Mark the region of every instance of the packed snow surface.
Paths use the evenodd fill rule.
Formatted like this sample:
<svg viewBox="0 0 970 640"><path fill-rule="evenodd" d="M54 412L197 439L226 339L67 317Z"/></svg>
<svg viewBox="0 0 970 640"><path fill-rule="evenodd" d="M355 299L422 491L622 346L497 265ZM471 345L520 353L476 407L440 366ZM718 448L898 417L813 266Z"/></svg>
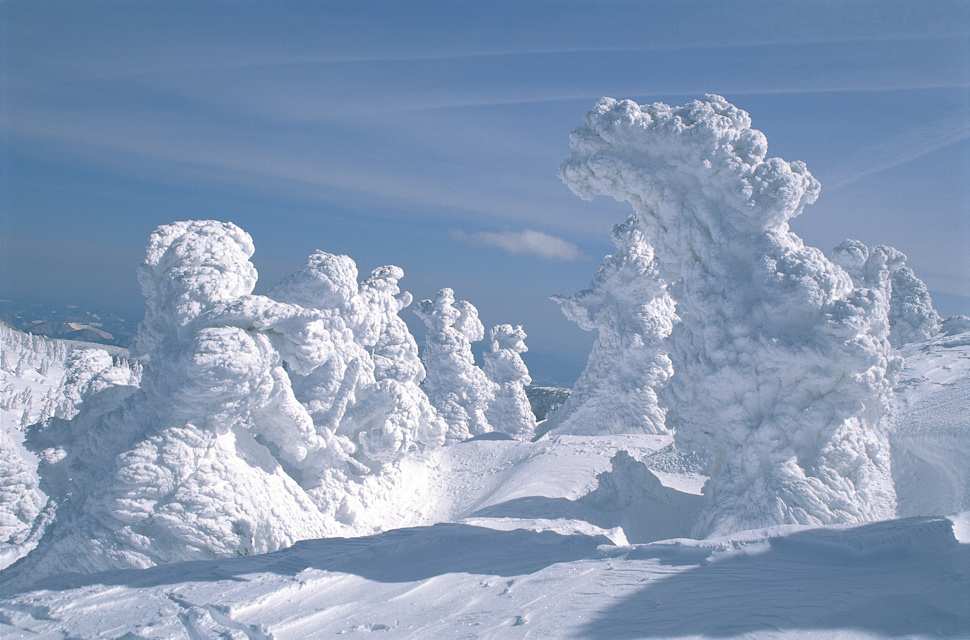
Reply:
<svg viewBox="0 0 970 640"><path fill-rule="evenodd" d="M970 634L970 538L957 536L970 514L953 518L927 517L815 529L799 526L774 527L696 541L679 536L671 516L697 506L703 478L692 472L690 461L671 455L670 436L558 437L538 442L474 441L435 451L431 458L443 481L439 524L406 527L366 537L308 540L270 555L174 564L147 569L52 577L28 587L8 581L0 586L0 634L4 638L301 638L331 636L409 638L964 638ZM603 474L618 464L643 479L663 476L668 487L647 483L638 495L618 495ZM636 513L644 516L640 522L624 521Z"/></svg>

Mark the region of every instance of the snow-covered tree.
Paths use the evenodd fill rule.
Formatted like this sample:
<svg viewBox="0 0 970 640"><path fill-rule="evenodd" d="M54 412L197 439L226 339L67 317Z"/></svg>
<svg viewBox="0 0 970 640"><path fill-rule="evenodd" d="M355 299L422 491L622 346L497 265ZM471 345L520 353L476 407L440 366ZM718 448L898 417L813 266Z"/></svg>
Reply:
<svg viewBox="0 0 970 640"><path fill-rule="evenodd" d="M525 392L525 387L532 383L526 366L520 355L528 350L525 344L526 333L521 326L514 326L507 324L499 324L490 331L490 347L484 354L484 373L497 386L495 393L486 410L486 417L494 429L518 439L530 439L535 432L536 420Z"/></svg>
<svg viewBox="0 0 970 640"><path fill-rule="evenodd" d="M302 268L276 285L269 294L272 298L318 311L333 341L333 353L327 362L303 375L292 375L296 397L308 407L317 426L331 430L352 445L351 455L359 464L356 473L365 473L391 462L419 446L438 446L443 443L444 425L418 384L424 373L417 355L417 346L398 312L412 301L409 293L401 294L397 284L404 272L395 266L380 267L364 283L358 283L358 270L351 257L318 251L311 255Z"/></svg>
<svg viewBox="0 0 970 640"><path fill-rule="evenodd" d="M570 137L574 154L561 166L560 177L581 198L607 195L632 204L645 239L654 247L659 276L668 282L680 320L667 340L674 373L663 393L668 406L667 425L675 430L678 444L711 456L710 478L704 490L707 506L694 532L699 535L781 523L813 524L855 522L891 517L896 510L884 421L899 361L891 356L886 319L889 301L879 288L856 288L846 273L790 232L787 222L817 198L820 188L803 163L766 158L767 140L751 126L749 115L716 95L679 107L602 99Z"/></svg>
<svg viewBox="0 0 970 640"><path fill-rule="evenodd" d="M310 482L345 457L332 434L318 433L306 411L294 397L283 364L297 373L310 371L333 353L329 334L318 316L302 308L251 295L256 278L251 237L232 223L193 221L160 226L152 235L138 275L148 307L137 341L148 353L140 388L112 410L86 405L71 422L57 421L38 431L35 447L43 458L40 469L58 511L40 544L18 565L24 576L37 576L63 570L82 571L145 566L172 561L273 551L308 537L325 535L329 531L324 518L296 481ZM76 440L67 452L43 444L60 440L58 433Z"/></svg>
<svg viewBox="0 0 970 640"><path fill-rule="evenodd" d="M617 433L666 433L665 410L660 406L657 393L671 376L672 368L664 343L677 319L673 302L656 270L653 248L644 240L635 215L613 227L613 240L618 250L605 258L589 287L571 296L554 296L565 315L586 331L597 330L598 334L584 371L573 387L573 392L563 405L550 415L546 427L555 434L594 435Z"/></svg>
<svg viewBox="0 0 970 640"><path fill-rule="evenodd" d="M846 240L832 251L830 259L845 269L857 287L868 288L880 288L890 298L888 321L890 328L890 341L895 348L909 343L926 340L940 334L942 320L934 308L926 286L905 263L907 258L903 253L892 247L881 245L870 248L858 241Z"/></svg>
<svg viewBox="0 0 970 640"><path fill-rule="evenodd" d="M416 306L415 313L424 321L428 329L424 351L422 357L427 374L422 386L431 402L448 425L447 442L458 442L493 430L486 417L486 410L496 391L496 386L475 363L470 344L484 338L484 327L478 317L477 309L466 301L455 301L453 289L442 288L433 300L422 300Z"/></svg>
<svg viewBox="0 0 970 640"><path fill-rule="evenodd" d="M380 380L387 378L396 380L402 383L420 384L426 376L426 372L420 359L418 347L404 320L399 316L399 312L411 305L413 298L409 292L400 290L398 283L404 274L401 268L391 265L374 269L370 276L361 283L360 288L361 295L371 308L371 316L383 319L376 340L371 348L375 366L375 379Z"/></svg>

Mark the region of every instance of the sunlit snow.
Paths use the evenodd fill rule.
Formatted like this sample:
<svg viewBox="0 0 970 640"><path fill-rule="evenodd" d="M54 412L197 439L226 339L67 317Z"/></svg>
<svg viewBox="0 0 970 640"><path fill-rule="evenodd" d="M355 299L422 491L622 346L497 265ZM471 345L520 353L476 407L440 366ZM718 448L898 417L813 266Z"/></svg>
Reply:
<svg viewBox="0 0 970 640"><path fill-rule="evenodd" d="M129 358L89 345L30 336L0 324L0 637L7 638L309 638L377 633L406 638L797 638L970 637L970 318L942 318L900 250L848 240L828 253L806 245L787 227L820 193L805 164L767 157L767 141L744 111L711 94L681 107L602 99L570 137L574 151L559 171L565 183L584 199L603 194L632 204L633 216L612 230L616 251L603 260L587 290L555 297L565 315L598 338L573 392L531 389L525 328L507 323L486 330L474 305L447 288L413 305L402 268L383 265L362 279L352 257L317 251L296 272L257 296L252 238L234 223L199 219L162 225L152 234L138 275L147 309ZM416 313L429 328L422 352L400 314ZM470 344L486 339L484 358L477 364Z"/></svg>

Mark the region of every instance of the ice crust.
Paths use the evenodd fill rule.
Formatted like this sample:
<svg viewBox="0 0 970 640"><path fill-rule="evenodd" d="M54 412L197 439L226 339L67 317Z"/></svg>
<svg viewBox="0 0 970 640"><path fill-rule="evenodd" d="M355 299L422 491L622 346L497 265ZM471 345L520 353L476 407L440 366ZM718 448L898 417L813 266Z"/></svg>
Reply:
<svg viewBox="0 0 970 640"><path fill-rule="evenodd" d="M604 259L589 288L570 296L553 296L566 316L586 331L597 330L598 334L585 369L573 387L573 392L563 405L551 414L545 427L551 434L574 435L599 435L617 433L637 433L660 434L668 432L665 422L665 409L660 406L658 394L673 373L665 342L678 318L665 283L658 275L652 246L645 241L635 216L631 216L625 223L613 226L612 235L617 251Z"/></svg>
<svg viewBox="0 0 970 640"><path fill-rule="evenodd" d="M711 456L711 477L705 489L707 504L693 532L697 536L769 525L851 523L892 517L896 510L885 425L893 381L902 363L890 354L887 295L882 287L856 287L844 270L789 231L787 222L817 198L820 188L803 163L768 158L765 135L751 128L749 115L716 95L683 106L643 105L604 97L569 138L575 153L561 166L560 177L582 199L606 194L634 206L645 241L653 245L659 276L667 282L680 320L667 340L674 373L662 394L668 407L667 422L680 446Z"/></svg>

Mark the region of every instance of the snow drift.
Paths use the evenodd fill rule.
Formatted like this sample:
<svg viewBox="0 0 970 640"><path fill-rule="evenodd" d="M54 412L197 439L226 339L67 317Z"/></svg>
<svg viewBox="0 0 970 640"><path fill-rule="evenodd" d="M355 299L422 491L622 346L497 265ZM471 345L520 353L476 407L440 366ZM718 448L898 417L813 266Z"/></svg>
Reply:
<svg viewBox="0 0 970 640"><path fill-rule="evenodd" d="M902 363L890 355L887 295L882 287L856 288L848 274L790 232L787 222L817 198L820 188L803 163L766 158L767 140L751 126L749 115L720 97L710 95L681 107L602 99L569 138L575 153L560 168L560 177L582 199L606 194L634 206L641 232L654 249L659 276L668 282L680 321L667 339L674 373L663 393L668 408L667 423L682 446L711 456L711 477L705 489L707 506L694 531L702 535L784 523L815 524L857 522L891 517L896 512L885 425L893 381Z"/></svg>

